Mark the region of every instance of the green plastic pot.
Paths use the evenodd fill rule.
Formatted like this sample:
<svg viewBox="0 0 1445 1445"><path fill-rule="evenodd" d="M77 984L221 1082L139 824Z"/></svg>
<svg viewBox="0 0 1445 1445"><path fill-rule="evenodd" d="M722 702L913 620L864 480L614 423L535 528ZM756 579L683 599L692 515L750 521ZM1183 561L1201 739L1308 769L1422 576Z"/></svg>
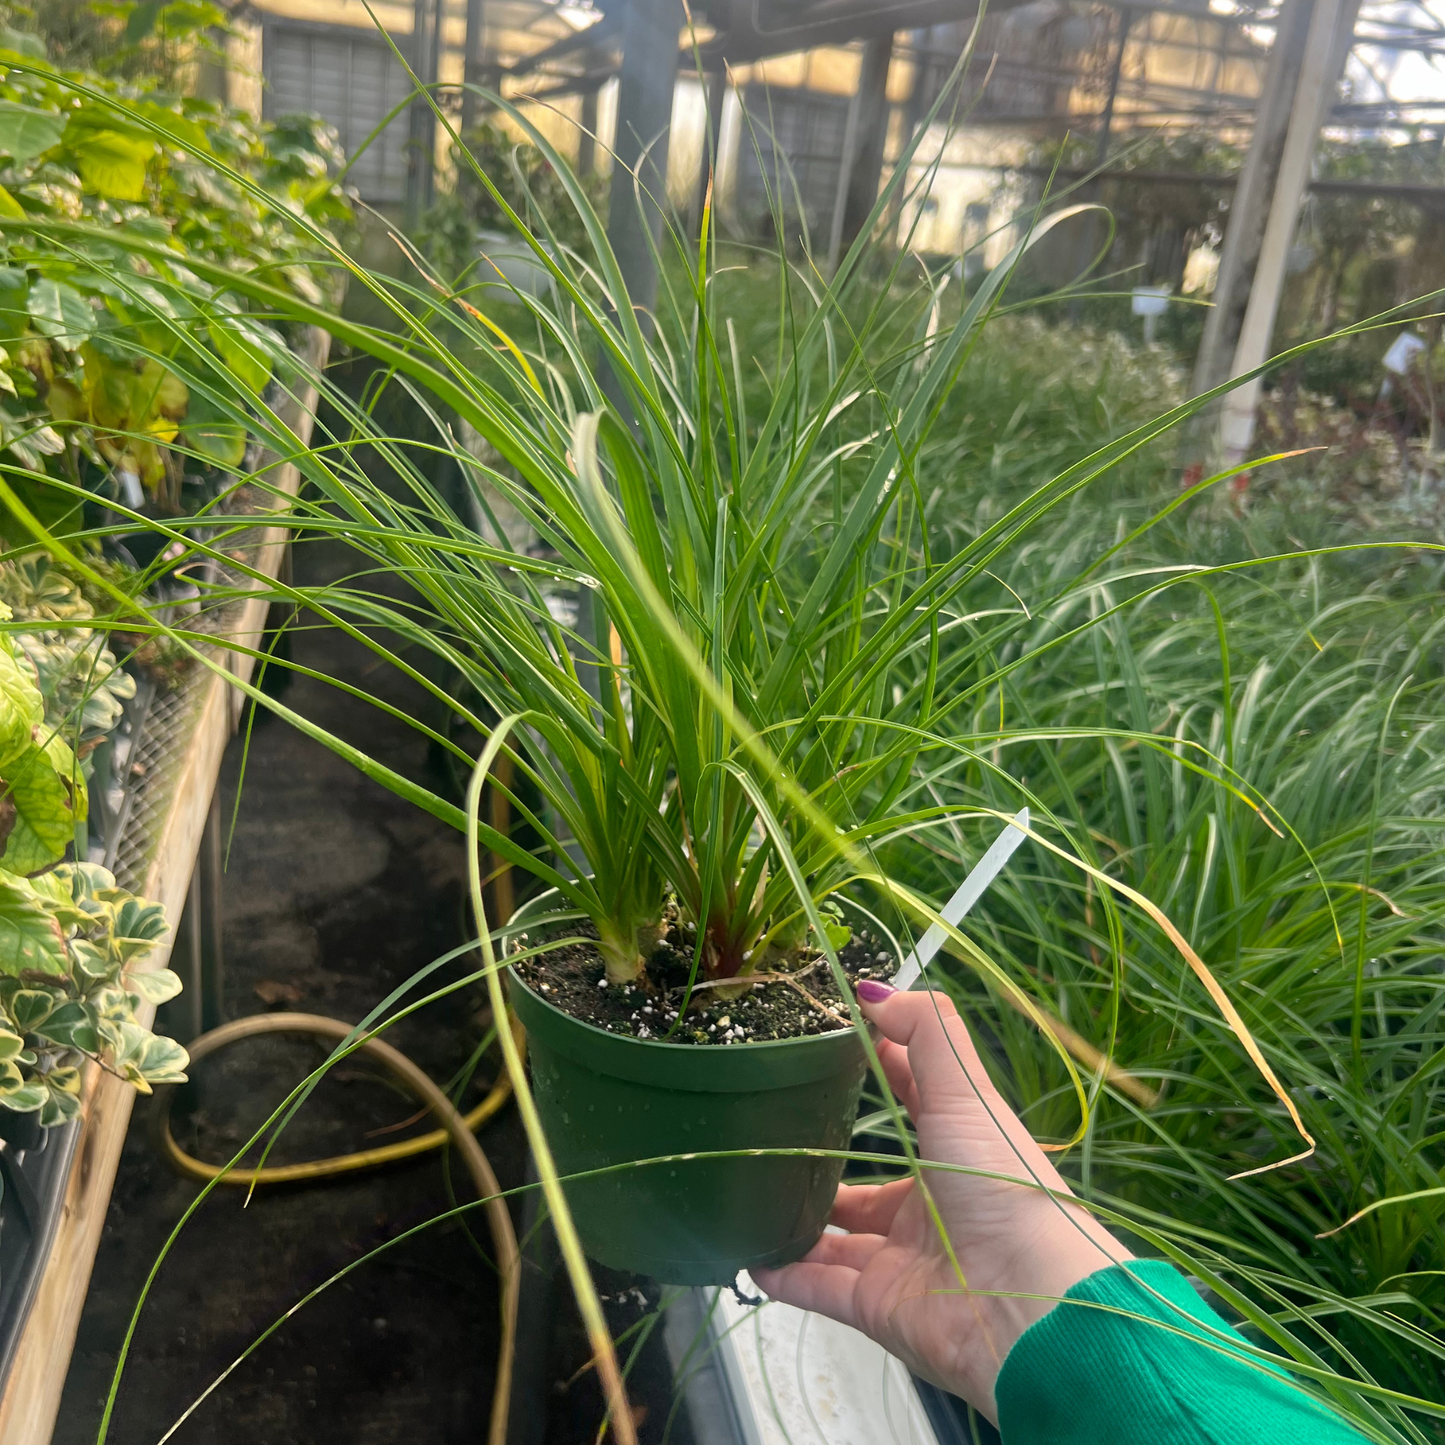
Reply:
<svg viewBox="0 0 1445 1445"><path fill-rule="evenodd" d="M647 1275L666 1283L695 1285L729 1283L741 1269L782 1265L807 1253L826 1225L843 1166L842 1158L783 1156L676 1159L569 1181L566 1176L659 1157L717 1151L788 1148L847 1150L866 1069L865 1049L854 1030L775 1041L714 1046L674 1044L613 1034L558 1010L510 972L510 997L527 1034L535 1099L583 1245L602 1264Z"/></svg>

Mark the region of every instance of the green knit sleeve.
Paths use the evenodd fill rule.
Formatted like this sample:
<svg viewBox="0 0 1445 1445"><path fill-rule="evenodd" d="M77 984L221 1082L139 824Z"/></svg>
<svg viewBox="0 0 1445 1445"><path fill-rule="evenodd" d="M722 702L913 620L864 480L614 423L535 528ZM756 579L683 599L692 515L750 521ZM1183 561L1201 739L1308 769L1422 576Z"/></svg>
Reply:
<svg viewBox="0 0 1445 1445"><path fill-rule="evenodd" d="M1165 1261L1137 1261L1099 1271L1072 1288L1062 1302L1021 1336L1006 1358L995 1387L1003 1445L1286 1445L1359 1445L1363 1437L1283 1376L1197 1341L1229 1345L1244 1339L1206 1306L1185 1278ZM1171 1331L1113 1311L1124 1311L1173 1326Z"/></svg>

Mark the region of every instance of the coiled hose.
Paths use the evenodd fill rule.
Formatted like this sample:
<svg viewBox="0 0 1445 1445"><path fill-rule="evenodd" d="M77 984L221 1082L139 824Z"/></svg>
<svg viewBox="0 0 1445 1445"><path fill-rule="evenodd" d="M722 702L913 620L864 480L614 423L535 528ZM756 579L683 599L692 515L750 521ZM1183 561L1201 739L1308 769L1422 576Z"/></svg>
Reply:
<svg viewBox="0 0 1445 1445"><path fill-rule="evenodd" d="M512 1091L505 1071L484 1100L463 1116L431 1078L407 1057L379 1038L367 1038L358 1051L370 1055L425 1103L443 1127L430 1133L390 1145L299 1164L223 1172L223 1167L194 1158L177 1145L169 1125L174 1086L157 1088L151 1118L151 1137L160 1154L181 1174L205 1183L218 1178L224 1185L243 1186L289 1183L336 1176L420 1155L451 1141L464 1161L484 1205L502 1285L502 1328L488 1437L489 1445L506 1445L520 1279L520 1255L507 1204L474 1131L500 1110ZM353 1033L353 1026L339 1020L303 1013L249 1015L197 1037L187 1046L192 1062L249 1038L278 1033L310 1035L339 1042ZM508 1020L521 1043L521 1025Z"/></svg>

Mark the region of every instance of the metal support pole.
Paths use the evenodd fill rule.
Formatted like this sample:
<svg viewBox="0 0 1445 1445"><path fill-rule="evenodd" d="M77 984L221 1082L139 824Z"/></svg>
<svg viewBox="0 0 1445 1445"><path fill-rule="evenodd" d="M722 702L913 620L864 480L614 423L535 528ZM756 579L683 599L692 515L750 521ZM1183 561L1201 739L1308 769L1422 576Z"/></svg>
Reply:
<svg viewBox="0 0 1445 1445"><path fill-rule="evenodd" d="M1231 203L1216 283L1194 369L1193 392L1196 396L1219 385L1228 378L1258 262L1272 195L1276 186L1315 0L1284 0L1255 117L1253 136Z"/></svg>
<svg viewBox="0 0 1445 1445"><path fill-rule="evenodd" d="M908 99L905 106L904 145L911 141L933 98L928 94L929 68L934 27L912 30L909 42L915 56L914 69Z"/></svg>
<svg viewBox="0 0 1445 1445"><path fill-rule="evenodd" d="M928 94L929 66L933 28L922 28L911 31L909 43L914 55L914 69L908 97L904 107L904 121L901 135L900 156L908 151L932 99ZM897 188L893 195L885 223L885 232L891 236L896 230L907 190L906 185Z"/></svg>
<svg viewBox="0 0 1445 1445"><path fill-rule="evenodd" d="M653 251L660 246L666 190L669 133L677 71L682 14L680 0L628 0L623 29L623 54L619 77L608 224L608 235L619 263L631 306L650 312L656 298L657 279Z"/></svg>
<svg viewBox="0 0 1445 1445"><path fill-rule="evenodd" d="M1105 103L1100 115L1098 136L1096 141L1094 168L1098 170L1103 168L1108 152L1112 129L1112 123L1127 45L1135 16L1134 10L1119 10L1119 33L1111 65ZM1104 223L1098 212L1089 212L1082 229L1084 253L1079 263L1080 273L1092 265L1106 231ZM1099 190L1099 182L1096 178L1085 186L1080 194L1080 199L1096 201ZM1077 324L1082 316L1081 301L1076 297L1070 308L1071 319Z"/></svg>
<svg viewBox="0 0 1445 1445"><path fill-rule="evenodd" d="M1303 61L1274 192L1260 248L1258 263L1229 375L1240 377L1262 365L1268 356L1290 250L1320 130L1352 41L1360 0L1315 0ZM1226 468L1245 459L1252 442L1261 383L1257 376L1226 394L1219 433Z"/></svg>
<svg viewBox="0 0 1445 1445"><path fill-rule="evenodd" d="M485 21L485 0L467 0L463 69L464 86L461 103L460 130L463 137L467 137L476 124L478 112L478 98L470 87L483 84L483 60Z"/></svg>
<svg viewBox="0 0 1445 1445"><path fill-rule="evenodd" d="M840 167L830 228L827 256L827 271L830 276L836 271L843 252L842 241L850 182L856 153L859 118L859 108L856 95L848 108Z"/></svg>
<svg viewBox="0 0 1445 1445"><path fill-rule="evenodd" d="M1111 68L1105 105L1101 114L1099 133L1096 146L1095 169L1102 169L1107 157L1112 127L1112 123L1127 45L1135 14L1134 10L1122 10L1120 14L1120 32Z"/></svg>
<svg viewBox="0 0 1445 1445"><path fill-rule="evenodd" d="M895 36L890 32L865 43L857 91L851 102L828 251L830 273L861 232L877 200L888 128L887 84Z"/></svg>
<svg viewBox="0 0 1445 1445"><path fill-rule="evenodd" d="M423 211L431 204L434 193L435 146L435 118L427 101L419 94L411 104L408 117L407 174L405 209L406 226L410 229L416 226ZM442 0L414 0L412 43L409 59L419 85L435 94Z"/></svg>

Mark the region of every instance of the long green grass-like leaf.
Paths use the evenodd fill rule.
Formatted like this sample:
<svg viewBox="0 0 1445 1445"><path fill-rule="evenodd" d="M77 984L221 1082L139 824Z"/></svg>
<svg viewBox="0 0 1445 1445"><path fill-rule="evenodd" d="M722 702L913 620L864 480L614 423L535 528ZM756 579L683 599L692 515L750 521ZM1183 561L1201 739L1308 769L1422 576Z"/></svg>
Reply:
<svg viewBox="0 0 1445 1445"><path fill-rule="evenodd" d="M819 902L840 895L882 917L903 943L969 856L970 821L1038 803L1042 848L954 943L976 966L949 978L994 1034L991 1057L1038 1132L1074 1148L1086 1191L1101 1179L1157 1214L1196 1193L1202 1233L1228 1241L1246 1299L1269 1297L1287 1324L1270 1326L1361 1381L1357 1411L1414 1440L1401 1391L1366 1379L1437 1381L1423 1326L1386 1327L1381 1280L1407 1274L1429 1322L1428 1257L1442 1242L1428 1159L1445 1127L1435 1100L1445 1041L1429 960L1438 941L1434 622L1389 597L1312 602L1323 569L1366 565L1337 556L1222 557L1198 542L1188 501L1128 490L1188 405L1168 405L1042 441L993 421L987 457L969 440L990 332L1033 235L968 299L867 266L871 240L831 279L809 258L720 255L715 231L683 259L667 255L655 332L637 326L601 221L550 148L579 213L588 254L529 238L556 291L478 306L426 271L390 280L335 252L332 261L382 306L390 330L332 318L261 277L188 266L166 248L112 236L205 317L218 289L277 319L322 324L376 368L359 396L320 376L328 427L307 449L213 375L175 329L157 357L302 470L307 491L285 522L297 540L343 540L359 558L351 576L265 593L337 627L417 678L446 717L416 720L453 759L509 754L517 770L511 801L538 841L535 851L469 820L450 797L343 754L473 836L540 880L595 922L609 970L634 976L670 896L697 927L696 975L711 985L781 966L821 942ZM1359 928L1345 1011L1335 916L1347 898ZM1105 1065L1085 1079L1046 1022L1055 1017L1097 1050ZM1362 1214L1326 1259L1295 1246L1338 1221L1341 1197ZM1319 1141L1308 1167L1254 1172L1286 1153L1295 1127ZM28 232L84 265L85 227ZM1113 1058L1153 1088L1153 1108L1112 1087ZM504 508L528 521L538 545L512 546L495 523ZM1340 1019L1357 1019L1354 1077L1338 1075ZM225 550L170 529L195 558ZM1178 1255L1222 1279L1226 1268L1198 1251ZM473 457L458 440L464 423L490 450ZM382 572L409 586L401 601L374 583ZM620 379L628 405L611 403L603 369ZM397 436L394 403L417 422Z"/></svg>

